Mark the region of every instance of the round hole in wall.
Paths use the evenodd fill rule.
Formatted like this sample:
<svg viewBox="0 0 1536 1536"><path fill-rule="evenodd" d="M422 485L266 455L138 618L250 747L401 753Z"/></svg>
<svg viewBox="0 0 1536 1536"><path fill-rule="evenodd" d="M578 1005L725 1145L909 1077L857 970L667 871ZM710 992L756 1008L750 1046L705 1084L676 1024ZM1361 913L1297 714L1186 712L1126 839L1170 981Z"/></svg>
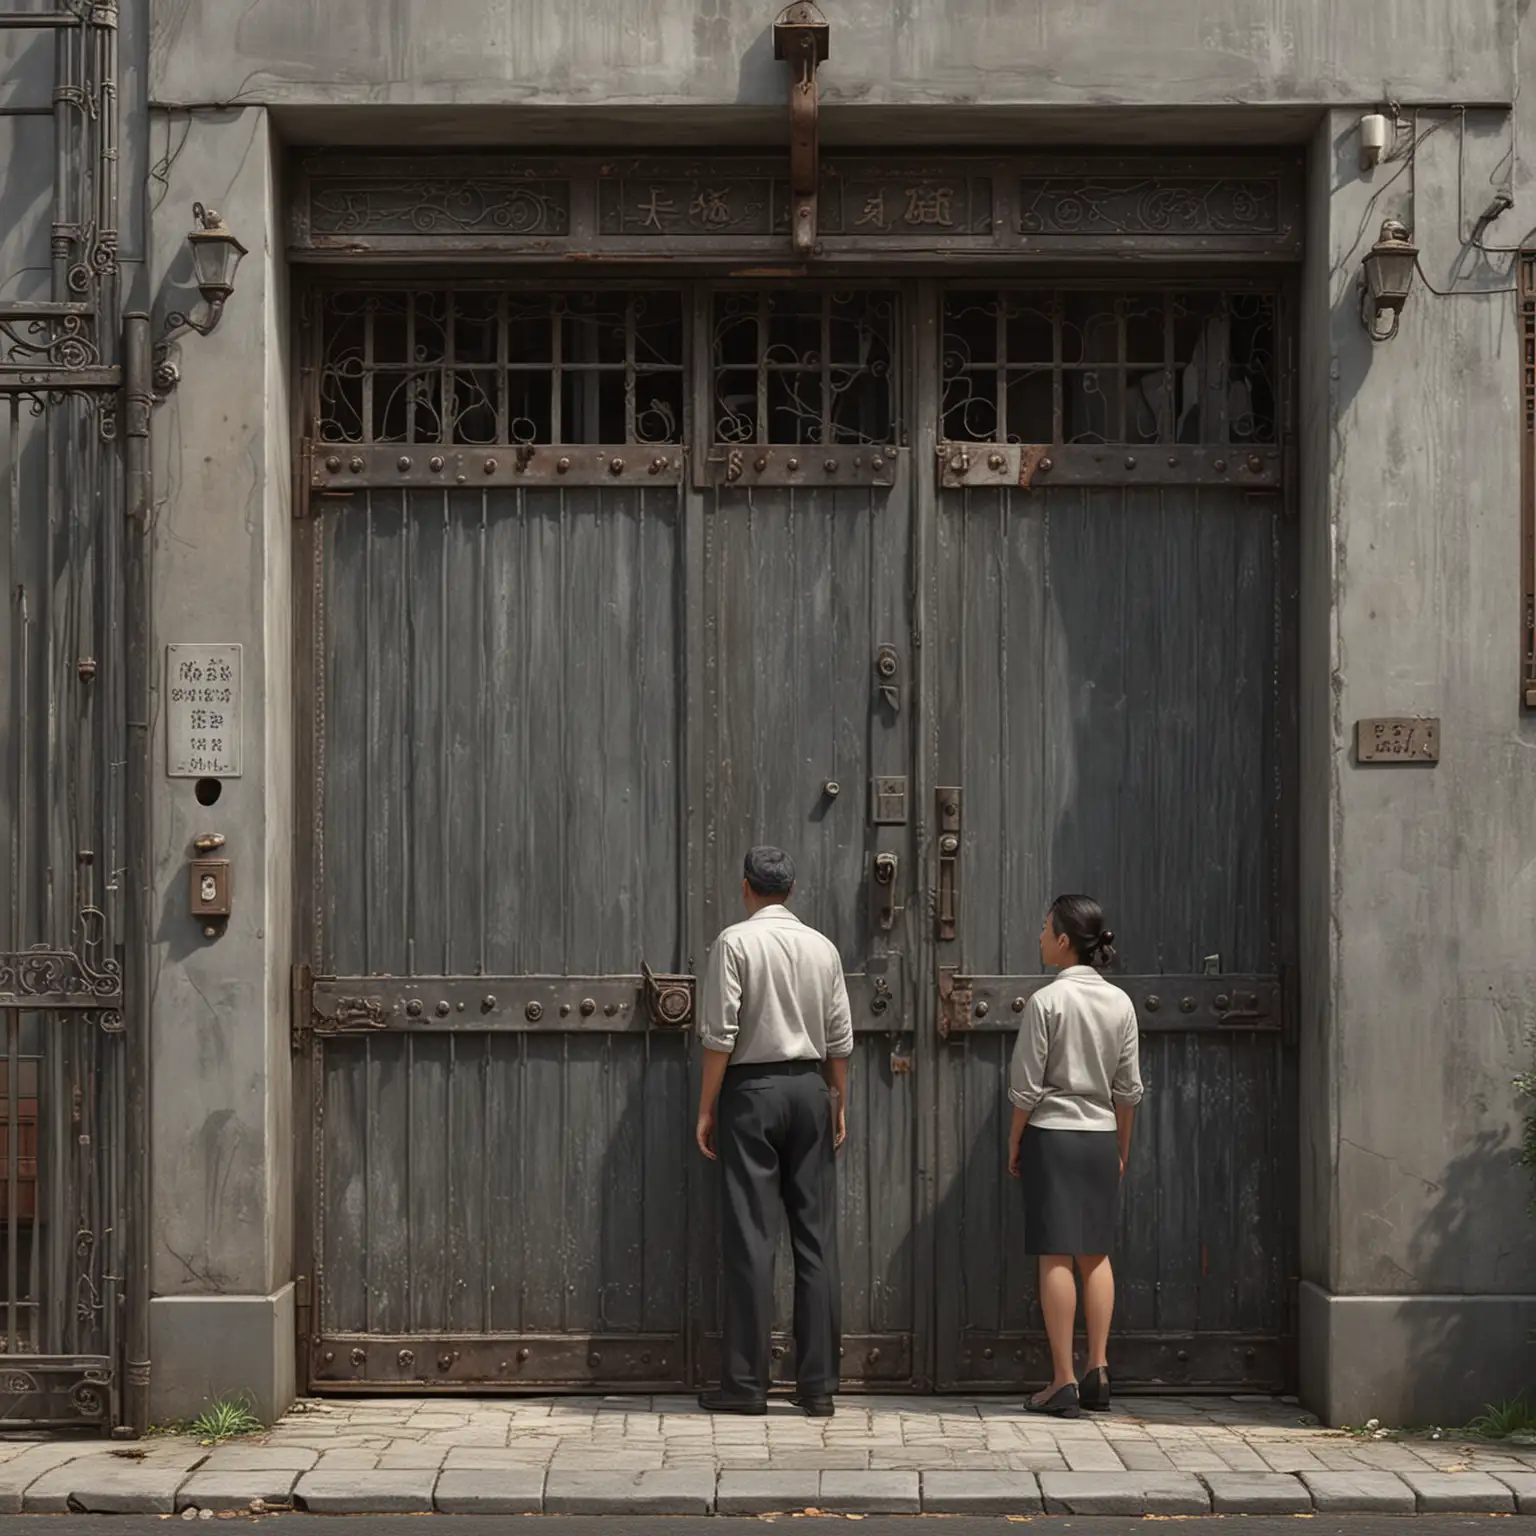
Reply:
<svg viewBox="0 0 1536 1536"><path fill-rule="evenodd" d="M200 805L211 806L219 800L222 792L222 783L219 779L205 777L198 780L194 788L195 797Z"/></svg>

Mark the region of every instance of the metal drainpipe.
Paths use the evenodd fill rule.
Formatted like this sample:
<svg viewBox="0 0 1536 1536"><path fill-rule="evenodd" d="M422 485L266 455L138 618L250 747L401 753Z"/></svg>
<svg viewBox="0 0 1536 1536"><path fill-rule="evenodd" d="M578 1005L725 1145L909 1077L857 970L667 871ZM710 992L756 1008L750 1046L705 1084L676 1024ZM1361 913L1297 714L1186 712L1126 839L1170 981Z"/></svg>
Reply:
<svg viewBox="0 0 1536 1536"><path fill-rule="evenodd" d="M152 493L149 432L152 407L150 316L134 311L124 316L124 400L126 511L124 622L126 654L126 892L124 938L124 982L126 1121L123 1130L126 1179L126 1322L124 1342L125 1379L119 1435L136 1436L149 1428L150 1343L149 1336L149 1147L151 894L149 888L149 816L151 783L150 700L150 578L149 539Z"/></svg>

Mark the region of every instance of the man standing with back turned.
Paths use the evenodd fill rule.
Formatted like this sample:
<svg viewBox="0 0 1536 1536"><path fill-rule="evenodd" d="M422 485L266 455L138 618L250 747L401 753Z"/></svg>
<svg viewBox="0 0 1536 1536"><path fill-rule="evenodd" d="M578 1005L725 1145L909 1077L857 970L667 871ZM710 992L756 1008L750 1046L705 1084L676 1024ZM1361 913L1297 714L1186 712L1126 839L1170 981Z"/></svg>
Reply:
<svg viewBox="0 0 1536 1536"><path fill-rule="evenodd" d="M720 1161L722 1174L723 1338L720 1390L701 1394L700 1405L714 1412L765 1414L773 1306L773 1260L780 1202L788 1219L795 1266L794 1313L798 1404L809 1417L831 1417L839 1374L840 1311L834 1150L844 1141L847 1067L854 1037L839 952L829 939L802 923L786 906L796 876L791 858L778 848L756 847L745 858L743 892L748 919L723 930L710 953L698 1026L705 1059L696 1139L703 1155Z"/></svg>

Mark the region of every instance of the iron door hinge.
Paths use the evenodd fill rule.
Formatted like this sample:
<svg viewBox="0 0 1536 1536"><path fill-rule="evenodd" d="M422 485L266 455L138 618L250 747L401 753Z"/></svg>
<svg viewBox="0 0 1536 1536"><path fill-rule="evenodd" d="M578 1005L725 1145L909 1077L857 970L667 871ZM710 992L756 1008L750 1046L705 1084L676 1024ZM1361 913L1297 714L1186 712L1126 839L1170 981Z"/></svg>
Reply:
<svg viewBox="0 0 1536 1536"><path fill-rule="evenodd" d="M948 1039L952 1034L966 1031L971 1028L973 1002L973 985L971 976L960 974L957 967L940 967L938 973L939 1013L939 1031L942 1038Z"/></svg>
<svg viewBox="0 0 1536 1536"><path fill-rule="evenodd" d="M301 1053L308 1045L313 1029L313 1006L312 1002L313 980L311 967L305 962L293 966L291 989L291 1048L294 1053Z"/></svg>

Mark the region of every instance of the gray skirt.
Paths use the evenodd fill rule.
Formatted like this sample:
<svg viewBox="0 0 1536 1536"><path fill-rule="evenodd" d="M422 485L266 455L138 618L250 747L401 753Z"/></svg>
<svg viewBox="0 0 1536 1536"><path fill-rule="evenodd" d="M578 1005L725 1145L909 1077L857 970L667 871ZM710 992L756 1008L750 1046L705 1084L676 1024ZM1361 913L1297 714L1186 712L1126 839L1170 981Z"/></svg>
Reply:
<svg viewBox="0 0 1536 1536"><path fill-rule="evenodd" d="M1031 1255L1092 1255L1109 1253L1118 1219L1120 1180L1117 1134L1113 1131L1087 1131L1045 1128L1026 1126L1021 1151L1021 1172L1025 1209L1025 1252Z"/></svg>

